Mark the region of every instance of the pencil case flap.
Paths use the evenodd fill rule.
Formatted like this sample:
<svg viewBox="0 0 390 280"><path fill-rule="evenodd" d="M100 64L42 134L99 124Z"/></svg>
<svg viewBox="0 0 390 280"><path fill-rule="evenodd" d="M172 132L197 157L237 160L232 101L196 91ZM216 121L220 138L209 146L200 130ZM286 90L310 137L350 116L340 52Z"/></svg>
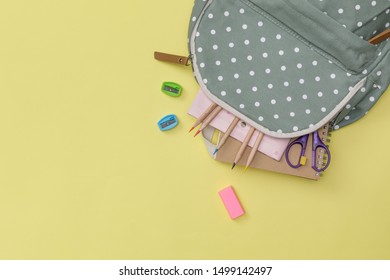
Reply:
<svg viewBox="0 0 390 280"><path fill-rule="evenodd" d="M365 84L368 72L384 58L378 56L379 48L366 42L312 5L296 0L223 0L208 0L202 7L200 14L192 17L194 21L190 30L190 46L195 76L202 89L213 101L264 133L276 137L289 138L313 132L331 120L347 106L348 102Z"/></svg>

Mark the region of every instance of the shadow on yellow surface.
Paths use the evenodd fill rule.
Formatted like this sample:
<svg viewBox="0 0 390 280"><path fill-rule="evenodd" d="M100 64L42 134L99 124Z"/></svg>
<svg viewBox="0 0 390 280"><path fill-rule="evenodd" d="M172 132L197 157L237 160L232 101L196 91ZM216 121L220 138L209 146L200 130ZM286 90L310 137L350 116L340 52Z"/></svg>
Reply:
<svg viewBox="0 0 390 280"><path fill-rule="evenodd" d="M387 93L369 115L357 123L334 133L332 145L333 162L321 180L317 182L256 170L244 172L242 168L231 171L230 166L211 160L200 138L195 139L187 133L194 120L185 113L198 89L190 68L161 63L153 59L154 50L186 54L187 25L193 1L82 1L41 1L9 1L0 5L0 26L2 41L0 48L0 127L0 259L386 259L390 258L390 206L389 137L390 101ZM233 185L246 211L244 216L234 221L230 221L217 192L228 185ZM176 81L185 87L181 98L172 98L159 92L162 81ZM171 112L178 116L180 123L174 130L165 133L158 131L157 120Z"/></svg>

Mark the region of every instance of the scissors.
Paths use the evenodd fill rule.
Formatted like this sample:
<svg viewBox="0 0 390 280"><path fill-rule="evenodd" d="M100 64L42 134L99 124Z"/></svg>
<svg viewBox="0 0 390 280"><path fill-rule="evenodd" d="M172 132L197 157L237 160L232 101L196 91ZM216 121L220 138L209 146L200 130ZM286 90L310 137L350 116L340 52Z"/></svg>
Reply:
<svg viewBox="0 0 390 280"><path fill-rule="evenodd" d="M319 137L318 131L314 131L312 139L312 167L315 171L320 172L324 171L329 166L331 158L330 152L328 148ZM304 165L306 157L304 156L306 151L307 143L309 138L309 134L307 134L298 138L289 144L286 151L286 160L289 165L293 168L298 168ZM290 149L295 145L301 145L301 151L299 157L298 162L295 166L290 160ZM317 153L318 149L323 149L328 159L326 164L324 167L320 168L317 167L317 161L318 155Z"/></svg>

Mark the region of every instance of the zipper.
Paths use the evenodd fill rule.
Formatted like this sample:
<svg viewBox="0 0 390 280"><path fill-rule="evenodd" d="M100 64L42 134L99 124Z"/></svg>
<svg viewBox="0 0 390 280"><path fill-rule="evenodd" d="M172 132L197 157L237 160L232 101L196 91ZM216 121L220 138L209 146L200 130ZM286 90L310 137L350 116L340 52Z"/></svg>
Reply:
<svg viewBox="0 0 390 280"><path fill-rule="evenodd" d="M340 114L338 114L329 122L328 127L328 132L330 133L334 131L335 130L334 126L335 128L335 124L337 120L337 116Z"/></svg>
<svg viewBox="0 0 390 280"><path fill-rule="evenodd" d="M155 51L157 52L154 52L154 57L155 59L160 61L174 63L182 65L187 66L191 65L191 56L182 56L170 54L159 52Z"/></svg>
<svg viewBox="0 0 390 280"><path fill-rule="evenodd" d="M210 5L213 1L214 0L204 0L202 1L207 1L204 5L193 27L191 34L189 34L189 38L190 52L191 56L194 56L195 52L194 48L193 47L194 42L196 33L198 31L196 31L201 20L203 16L205 11Z"/></svg>

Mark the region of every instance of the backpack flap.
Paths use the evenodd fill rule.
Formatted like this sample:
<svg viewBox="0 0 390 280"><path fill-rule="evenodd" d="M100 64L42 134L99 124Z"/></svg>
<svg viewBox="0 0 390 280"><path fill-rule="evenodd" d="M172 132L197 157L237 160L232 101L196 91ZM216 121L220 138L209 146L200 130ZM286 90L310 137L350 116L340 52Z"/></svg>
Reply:
<svg viewBox="0 0 390 280"><path fill-rule="evenodd" d="M216 103L264 133L275 137L290 138L313 132L332 120L346 108L352 109L351 100L357 104L363 99L361 95L369 89L362 89L374 78L370 75L381 73L380 85L382 92L387 88L389 75L387 67L389 60L389 46L388 41L376 46L370 44L312 5L304 4L298 0L209 0L199 1L191 21L189 40L195 75L203 91Z"/></svg>

